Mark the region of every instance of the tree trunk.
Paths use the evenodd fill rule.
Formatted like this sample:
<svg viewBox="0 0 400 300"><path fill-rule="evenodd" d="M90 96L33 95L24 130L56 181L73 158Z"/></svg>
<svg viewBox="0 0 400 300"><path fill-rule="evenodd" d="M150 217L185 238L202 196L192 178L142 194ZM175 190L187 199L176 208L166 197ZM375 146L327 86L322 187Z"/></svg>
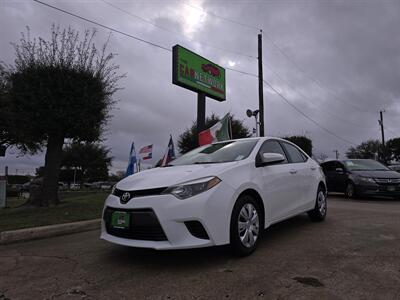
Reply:
<svg viewBox="0 0 400 300"><path fill-rule="evenodd" d="M58 190L58 183L59 179L60 169L62 158L62 149L64 142L64 138L59 136L49 136L48 140L46 153L45 158L45 167L42 187L39 199L30 204L41 206L48 206L49 204L53 204L57 205L59 203Z"/></svg>

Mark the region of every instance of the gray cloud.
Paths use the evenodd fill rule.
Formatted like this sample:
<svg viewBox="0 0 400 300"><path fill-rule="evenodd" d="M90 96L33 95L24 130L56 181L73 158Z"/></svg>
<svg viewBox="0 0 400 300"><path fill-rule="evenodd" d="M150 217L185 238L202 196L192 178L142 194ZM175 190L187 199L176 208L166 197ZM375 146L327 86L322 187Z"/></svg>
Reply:
<svg viewBox="0 0 400 300"><path fill-rule="evenodd" d="M251 24L264 29L264 47L265 78L294 104L320 124L346 139L358 143L369 138L380 138L377 121L379 109L386 109L385 118L389 138L399 133L400 120L398 120L400 91L400 38L397 31L400 26L400 3L388 1L302 1L197 1L190 4L243 23ZM118 54L116 61L127 76L121 83L122 90L115 95L119 100L113 112L105 143L111 150L114 157L113 170L125 169L130 144L133 139L137 148L154 143L154 157L158 159L166 149L170 133L175 138L196 118L196 94L173 85L171 77L172 54L114 33L110 40L110 50ZM49 3L123 31L170 48L179 43L226 67L230 61L236 64L232 67L257 74L257 60L218 50L206 44L257 57L257 30L231 23L190 7L179 1L112 1L115 5L180 34L169 33L115 9L100 1L49 1ZM12 64L14 54L9 42L18 40L26 25L30 25L33 36L48 36L50 26L53 22L80 30L94 26L57 12L33 2L1 1L0 8L1 59ZM328 134L300 115L265 86L265 102L266 132L270 135L304 134L312 137L316 153L324 152L333 157L332 149L338 149L343 154L350 145ZM230 110L251 129L254 121L245 117L246 108L256 109L258 105L258 79L227 70L227 101L220 103L211 99L207 101L207 112L222 115ZM6 158L0 158L0 167L7 164L14 169L19 168L32 169L43 164L43 155L16 158L16 154L7 154ZM305 72L300 71L273 46L267 35ZM108 37L109 31L99 28L97 40L100 44ZM196 17L200 23L190 24Z"/></svg>

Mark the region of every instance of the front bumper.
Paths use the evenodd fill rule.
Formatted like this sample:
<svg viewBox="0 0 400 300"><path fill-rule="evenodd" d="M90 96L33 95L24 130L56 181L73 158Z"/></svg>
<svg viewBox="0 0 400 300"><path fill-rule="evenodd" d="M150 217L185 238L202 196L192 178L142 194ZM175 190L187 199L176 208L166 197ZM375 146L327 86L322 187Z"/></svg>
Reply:
<svg viewBox="0 0 400 300"><path fill-rule="evenodd" d="M134 247L149 248L160 250L193 248L227 244L229 240L230 213L233 200L234 190L229 186L222 182L217 186L196 196L183 200L179 200L175 196L167 194L133 198L127 204L121 204L119 197L111 195L106 199L105 206L103 213L101 239L117 244ZM137 234L127 235L116 233L111 231L105 215L107 208L112 210L134 212L130 219L135 221L135 215L140 218L136 212L144 211L153 217L147 219L154 228L150 231L153 236L147 234L144 236L142 231ZM199 224L207 233L202 238L196 237L193 233L193 229L187 224ZM139 219L137 222L133 221L132 228L143 225Z"/></svg>
<svg viewBox="0 0 400 300"><path fill-rule="evenodd" d="M400 187L398 184L394 185L388 185L368 184L361 184L357 186L356 187L357 194L361 195L372 196L377 196L392 197L399 198L400 196Z"/></svg>

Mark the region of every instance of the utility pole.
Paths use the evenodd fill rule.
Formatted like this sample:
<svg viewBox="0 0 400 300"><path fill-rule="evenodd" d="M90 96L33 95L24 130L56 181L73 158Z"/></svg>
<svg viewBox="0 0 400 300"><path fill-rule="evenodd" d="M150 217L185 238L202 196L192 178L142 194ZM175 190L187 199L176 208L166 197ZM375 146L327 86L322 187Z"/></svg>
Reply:
<svg viewBox="0 0 400 300"><path fill-rule="evenodd" d="M264 132L264 109L263 88L263 75L262 54L262 31L261 29L258 35L258 68L259 88L259 112L260 116L259 119L259 123L260 127L259 136L263 137L265 135Z"/></svg>
<svg viewBox="0 0 400 300"><path fill-rule="evenodd" d="M339 151L337 149L332 151L335 153L336 159L337 161L339 158Z"/></svg>
<svg viewBox="0 0 400 300"><path fill-rule="evenodd" d="M385 112L385 110L381 110L380 113L380 120L378 120L379 125L380 125L382 140L382 145L381 156L382 161L384 161L386 160L385 149L385 138L384 133L383 116L383 112Z"/></svg>
<svg viewBox="0 0 400 300"><path fill-rule="evenodd" d="M384 132L383 117L383 112L385 112L385 110L381 110L380 113L380 120L378 120L378 122L381 128L382 142L383 149L385 146L385 139Z"/></svg>

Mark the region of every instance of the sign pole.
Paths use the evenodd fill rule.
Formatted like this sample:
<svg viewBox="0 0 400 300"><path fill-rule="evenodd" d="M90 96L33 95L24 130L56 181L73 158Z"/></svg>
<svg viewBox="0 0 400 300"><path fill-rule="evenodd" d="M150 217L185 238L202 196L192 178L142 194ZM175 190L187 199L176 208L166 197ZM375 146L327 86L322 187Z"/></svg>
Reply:
<svg viewBox="0 0 400 300"><path fill-rule="evenodd" d="M197 107L197 134L198 134L205 129L205 124L206 104L206 98L205 93L198 92Z"/></svg>
<svg viewBox="0 0 400 300"><path fill-rule="evenodd" d="M258 34L258 68L259 88L259 115L260 113L259 122L259 136L264 137L264 109L263 88L263 75L262 54L262 30L260 30L260 34Z"/></svg>

